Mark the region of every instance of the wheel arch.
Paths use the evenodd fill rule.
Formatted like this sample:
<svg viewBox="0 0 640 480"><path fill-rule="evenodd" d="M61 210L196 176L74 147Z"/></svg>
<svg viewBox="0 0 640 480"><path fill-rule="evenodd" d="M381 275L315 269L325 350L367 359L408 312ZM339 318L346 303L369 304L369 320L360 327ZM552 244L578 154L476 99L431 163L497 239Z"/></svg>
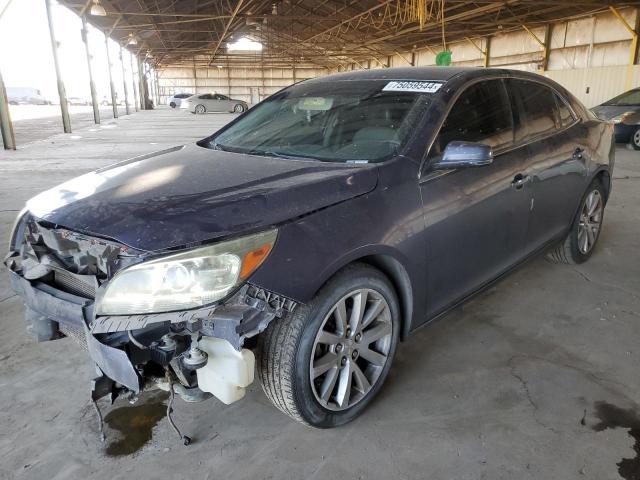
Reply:
<svg viewBox="0 0 640 480"><path fill-rule="evenodd" d="M368 264L379 270L388 278L396 292L400 307L402 328L400 334L400 339L404 341L407 337L412 324L413 312L413 290L409 276L403 265L395 258L389 255L381 254L372 254L360 258L357 261Z"/></svg>
<svg viewBox="0 0 640 480"><path fill-rule="evenodd" d="M316 289L316 294L330 279L347 266L357 263L364 263L378 270L387 277L395 291L399 304L401 316L401 326L400 339L404 341L406 339L411 328L414 311L414 294L410 275L401 260L393 253L385 250L393 250L388 247L383 251L371 250L368 248L355 252L333 263L325 269L321 276L322 280L320 286Z"/></svg>
<svg viewBox="0 0 640 480"><path fill-rule="evenodd" d="M611 176L609 171L605 168L601 168L594 174L593 179L598 181L602 186L604 190L605 194L605 204L608 200L610 195L611 189Z"/></svg>

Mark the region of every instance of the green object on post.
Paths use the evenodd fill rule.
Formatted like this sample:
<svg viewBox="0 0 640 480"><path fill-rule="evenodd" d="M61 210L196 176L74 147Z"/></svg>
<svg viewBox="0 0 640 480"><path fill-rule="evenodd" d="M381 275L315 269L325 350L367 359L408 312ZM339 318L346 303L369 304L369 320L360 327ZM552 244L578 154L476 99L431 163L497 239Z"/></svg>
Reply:
<svg viewBox="0 0 640 480"><path fill-rule="evenodd" d="M439 52L436 56L436 65L441 66L448 66L451 64L451 60L452 52L447 50L448 51L443 51Z"/></svg>

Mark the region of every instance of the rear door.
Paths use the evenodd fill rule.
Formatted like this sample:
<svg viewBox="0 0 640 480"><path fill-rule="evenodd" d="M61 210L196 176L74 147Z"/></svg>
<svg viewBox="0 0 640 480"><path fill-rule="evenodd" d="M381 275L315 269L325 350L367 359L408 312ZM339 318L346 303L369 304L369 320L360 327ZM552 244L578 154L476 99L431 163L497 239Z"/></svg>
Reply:
<svg viewBox="0 0 640 480"><path fill-rule="evenodd" d="M516 139L528 145L529 159L524 173L529 178L532 192L531 217L527 237L527 251L532 251L557 238L565 233L569 227L584 189L587 172L584 161L589 155L585 128L577 121L577 116L560 94L545 84L521 79L509 79L508 84L514 104L514 110L519 116L519 125L516 129Z"/></svg>
<svg viewBox="0 0 640 480"><path fill-rule="evenodd" d="M491 165L442 171L426 171L421 180L421 189L426 228L428 316L434 316L476 290L499 275L523 257L531 196L527 183L522 181L527 157L527 147L514 145L513 119L509 97L501 79L480 81L466 88L452 106L429 153L430 162L441 153L449 142L456 140L484 143L494 147L494 160Z"/></svg>

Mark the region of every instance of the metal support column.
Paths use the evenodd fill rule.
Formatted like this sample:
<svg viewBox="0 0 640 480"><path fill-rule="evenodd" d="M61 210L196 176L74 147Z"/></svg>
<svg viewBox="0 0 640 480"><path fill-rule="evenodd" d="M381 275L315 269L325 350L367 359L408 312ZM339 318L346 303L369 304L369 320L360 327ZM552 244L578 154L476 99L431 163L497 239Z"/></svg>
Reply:
<svg viewBox="0 0 640 480"><path fill-rule="evenodd" d="M112 76L112 64L110 58L109 43L108 45L109 37L105 32L105 44L109 78L111 98L112 102L113 118L118 118L118 113L117 96Z"/></svg>
<svg viewBox="0 0 640 480"><path fill-rule="evenodd" d="M155 95L154 78L152 70L149 67L146 72L147 72L147 76L148 80L147 79L148 96L150 101L154 104L155 104Z"/></svg>
<svg viewBox="0 0 640 480"><path fill-rule="evenodd" d="M127 83L126 79L126 75L123 56L123 50L120 44L119 51L119 57L121 65L122 74L123 82L123 86L125 99L125 103L126 115L130 115L129 99Z"/></svg>
<svg viewBox="0 0 640 480"><path fill-rule="evenodd" d="M158 70L155 70L156 74L156 96L158 99L158 105L160 105L160 103L162 100L160 97L161 92L160 91L160 75L158 75Z"/></svg>
<svg viewBox="0 0 640 480"><path fill-rule="evenodd" d="M484 67L487 68L490 66L490 56L491 40L491 36L487 36L486 39L485 49L484 56Z"/></svg>
<svg viewBox="0 0 640 480"><path fill-rule="evenodd" d="M625 86L627 90L632 88L633 78L633 68L637 61L638 57L638 27L640 23L640 10L636 10L636 18L635 25L631 26L619 12L615 7L610 5L609 9L617 18L629 32L631 35L630 54L629 61L627 68L627 72Z"/></svg>
<svg viewBox="0 0 640 480"><path fill-rule="evenodd" d="M142 110L146 110L147 102L146 102L148 94L147 92L145 78L144 66L143 62L139 56L137 58L138 66L139 88L140 106Z"/></svg>
<svg viewBox="0 0 640 480"><path fill-rule="evenodd" d="M51 2L50 0L45 0L46 9L53 57L56 74L58 91L59 95L61 112L62 115L63 127L65 133L71 133L71 126L65 89L60 69L57 50L58 46L53 25Z"/></svg>
<svg viewBox="0 0 640 480"><path fill-rule="evenodd" d="M86 57L88 70L93 111L94 121L96 124L100 124L100 117L97 94L94 81L93 76L91 61L92 58L90 53L88 41L88 31L86 17L82 15L82 27L81 34L83 42L85 46Z"/></svg>
<svg viewBox="0 0 640 480"><path fill-rule="evenodd" d="M134 67L133 54L130 53L131 72L134 100L135 112L139 111L139 104L137 88L137 84Z"/></svg>
<svg viewBox="0 0 640 480"><path fill-rule="evenodd" d="M539 44L543 51L543 57L541 65L539 69L544 72L547 69L549 53L549 48L551 36L551 24L547 24L545 28L545 37L544 42L531 30L524 24L522 26L525 31L532 37L535 42Z"/></svg>
<svg viewBox="0 0 640 480"><path fill-rule="evenodd" d="M475 49L479 51L482 56L483 64L484 68L489 66L489 50L490 42L489 37L487 37L486 42L485 48L484 50L476 44L473 40L468 37L465 37L465 38L469 44L473 46Z"/></svg>
<svg viewBox="0 0 640 480"><path fill-rule="evenodd" d="M16 148L15 136L11 119L6 91L1 72L0 73L0 129L3 140L4 149L10 150L15 150Z"/></svg>

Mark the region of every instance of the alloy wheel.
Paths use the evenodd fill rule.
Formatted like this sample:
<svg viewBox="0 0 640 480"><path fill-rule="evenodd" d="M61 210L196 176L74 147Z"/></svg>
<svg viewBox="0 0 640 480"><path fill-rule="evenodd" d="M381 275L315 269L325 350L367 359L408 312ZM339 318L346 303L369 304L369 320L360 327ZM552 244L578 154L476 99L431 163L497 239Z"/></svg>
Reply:
<svg viewBox="0 0 640 480"><path fill-rule="evenodd" d="M633 135L633 142L636 147L636 148L640 148L640 128L637 128Z"/></svg>
<svg viewBox="0 0 640 480"><path fill-rule="evenodd" d="M235 106L234 109L236 113L242 113L244 111L244 107L241 105L239 104Z"/></svg>
<svg viewBox="0 0 640 480"><path fill-rule="evenodd" d="M390 308L384 297L377 291L370 289L358 289L342 297L332 308L324 319L313 344L313 352L310 362L310 377L312 389L316 400L325 408L335 411L345 410L364 399L376 384L388 360L392 342L393 327Z"/></svg>
<svg viewBox="0 0 640 480"><path fill-rule="evenodd" d="M593 190L586 196L580 215L578 230L578 247L581 253L585 254L589 253L595 244L598 237L601 226L603 210L603 203L601 195L598 190Z"/></svg>

